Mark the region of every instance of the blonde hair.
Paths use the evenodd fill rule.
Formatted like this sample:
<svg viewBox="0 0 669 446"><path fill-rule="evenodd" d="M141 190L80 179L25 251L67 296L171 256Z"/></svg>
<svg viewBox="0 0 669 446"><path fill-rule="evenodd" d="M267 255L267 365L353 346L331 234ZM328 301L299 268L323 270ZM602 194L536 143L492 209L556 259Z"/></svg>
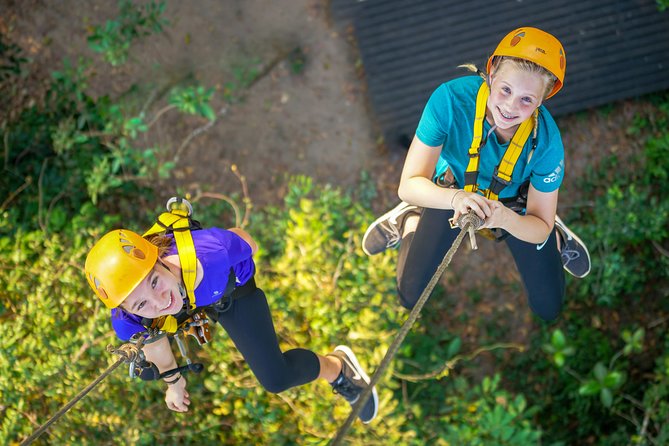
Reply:
<svg viewBox="0 0 669 446"><path fill-rule="evenodd" d="M516 69L530 73L537 74L543 78L545 87L542 101L551 92L557 80L557 77L543 67L533 62L523 59L507 56L497 56L493 58L491 66L493 72L501 68L503 64L512 64ZM479 69L473 64L464 64L457 66L460 68L465 68L477 74L487 81L489 74Z"/></svg>

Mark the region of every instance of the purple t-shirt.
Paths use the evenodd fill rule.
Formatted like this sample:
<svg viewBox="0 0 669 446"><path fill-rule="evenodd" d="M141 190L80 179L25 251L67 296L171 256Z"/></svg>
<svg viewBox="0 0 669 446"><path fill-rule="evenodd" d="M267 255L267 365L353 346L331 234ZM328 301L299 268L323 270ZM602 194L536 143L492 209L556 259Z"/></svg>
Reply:
<svg viewBox="0 0 669 446"><path fill-rule="evenodd" d="M236 276L236 285L244 285L253 275L255 270L251 247L241 237L230 231L214 227L205 229L192 231L192 235L197 257L202 265L204 274L194 293L197 307L204 307L220 300L226 288L230 271L232 267ZM127 341L135 334L145 330L141 323L141 317L127 312L119 307L111 310L111 319L112 325L118 337L122 340ZM168 251L166 255L173 255L178 253L174 244Z"/></svg>

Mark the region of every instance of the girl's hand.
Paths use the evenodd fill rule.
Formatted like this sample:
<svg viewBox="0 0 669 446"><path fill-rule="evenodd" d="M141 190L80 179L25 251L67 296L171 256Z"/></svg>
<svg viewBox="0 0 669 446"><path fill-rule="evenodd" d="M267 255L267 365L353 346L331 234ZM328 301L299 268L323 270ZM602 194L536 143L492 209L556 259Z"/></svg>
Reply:
<svg viewBox="0 0 669 446"><path fill-rule="evenodd" d="M178 412L187 412L190 404L189 394L186 390L186 379L182 376L175 384L168 385L165 396L165 401L169 409Z"/></svg>
<svg viewBox="0 0 669 446"><path fill-rule="evenodd" d="M493 215L494 210L500 206L500 202L488 199L476 193L469 192L462 190L458 190L453 197L452 202L454 213L453 221L457 221L461 215L465 214L471 211L477 214L484 222Z"/></svg>
<svg viewBox="0 0 669 446"><path fill-rule="evenodd" d="M508 208L498 201L494 201L492 206L491 204L492 211L491 215L485 219L481 228L504 228L507 221L508 213L513 212Z"/></svg>

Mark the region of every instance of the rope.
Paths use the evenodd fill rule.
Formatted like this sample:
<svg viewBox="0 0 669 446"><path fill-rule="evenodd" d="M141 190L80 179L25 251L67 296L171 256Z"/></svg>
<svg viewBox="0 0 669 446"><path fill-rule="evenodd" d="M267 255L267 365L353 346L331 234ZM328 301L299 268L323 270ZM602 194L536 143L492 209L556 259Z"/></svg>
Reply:
<svg viewBox="0 0 669 446"><path fill-rule="evenodd" d="M48 420L44 423L29 437L20 444L20 446L30 445L36 439L52 424L60 418L74 406L79 401L83 398L118 367L125 362L133 362L141 348L141 340L136 346L128 343L121 345L118 349L114 349L112 346L108 346L107 350L122 357L109 367L105 371L86 387L69 402L65 405Z"/></svg>
<svg viewBox="0 0 669 446"><path fill-rule="evenodd" d="M423 307L440 278L443 273L447 268L465 236L469 233L471 238L471 230L478 228L482 224L482 220L474 213L470 213L462 216L458 221L458 225L461 230L432 277L398 333L395 339L387 351L379 367L372 377L368 386L364 389L345 422L341 427L330 446L336 446L341 444L352 424L362 409L369 398L375 385L378 383L393 359L404 339L417 319Z"/></svg>

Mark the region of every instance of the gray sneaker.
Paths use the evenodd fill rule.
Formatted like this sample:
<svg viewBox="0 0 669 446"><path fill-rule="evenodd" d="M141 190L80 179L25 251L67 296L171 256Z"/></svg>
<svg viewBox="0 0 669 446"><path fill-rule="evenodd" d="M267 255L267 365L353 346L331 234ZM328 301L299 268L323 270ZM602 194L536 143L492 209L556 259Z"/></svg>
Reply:
<svg viewBox="0 0 669 446"><path fill-rule="evenodd" d="M365 372L357 360L356 356L349 347L341 345L336 347L334 351L327 355L336 357L342 362L342 369L339 375L335 381L331 383L334 392L345 398L352 407L357 402L361 394L369 385L370 379ZM378 410L378 395L375 387L358 416L364 424L368 424L377 416Z"/></svg>
<svg viewBox="0 0 669 446"><path fill-rule="evenodd" d="M420 210L417 206L411 205L405 202L401 202L397 206L374 221L368 228L363 237L362 244L363 251L369 256L380 253L399 244L401 240L404 222L407 217L413 214L419 215Z"/></svg>
<svg viewBox="0 0 669 446"><path fill-rule="evenodd" d="M589 274L591 266L590 256L587 248L580 238L570 231L561 219L556 214L555 221L555 226L557 230L557 234L560 238L560 253L564 269L575 277L582 278Z"/></svg>

